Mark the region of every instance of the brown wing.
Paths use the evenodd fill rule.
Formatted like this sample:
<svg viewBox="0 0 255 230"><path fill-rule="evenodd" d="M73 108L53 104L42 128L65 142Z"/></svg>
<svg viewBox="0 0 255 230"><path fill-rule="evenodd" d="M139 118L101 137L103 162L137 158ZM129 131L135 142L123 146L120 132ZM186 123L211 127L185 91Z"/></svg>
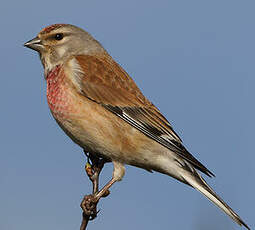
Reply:
<svg viewBox="0 0 255 230"><path fill-rule="evenodd" d="M81 81L81 85L82 93L88 98L94 101L113 113L154 140L166 147L191 163L196 168L200 170L209 176L213 175L212 173L189 153L182 144L180 139L164 116L160 112L150 101L146 99L134 82L129 76L114 60L109 57L91 56L82 55L75 58L77 60L84 74Z"/></svg>

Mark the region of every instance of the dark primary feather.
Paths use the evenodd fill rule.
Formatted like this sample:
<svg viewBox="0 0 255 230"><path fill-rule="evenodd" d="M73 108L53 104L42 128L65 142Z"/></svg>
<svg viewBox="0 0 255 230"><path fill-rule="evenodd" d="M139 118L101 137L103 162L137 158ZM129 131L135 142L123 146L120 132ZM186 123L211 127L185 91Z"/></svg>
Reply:
<svg viewBox="0 0 255 230"><path fill-rule="evenodd" d="M107 105L102 104L102 106L109 110L139 130L147 136L151 138L164 146L170 150L176 153L183 158L189 162L197 169L204 173L208 176L210 177L215 175L211 172L187 151L185 147L179 142L173 139L164 139L162 136L163 133L159 130L153 126L150 126L150 124L145 123L138 120L127 112L126 113L126 108L120 108L115 106Z"/></svg>
<svg viewBox="0 0 255 230"><path fill-rule="evenodd" d="M189 162L197 169L209 176L215 176L209 170L194 157L190 154L182 144L181 140L164 116L160 112L151 102L146 99L134 82L124 70L115 62L109 57L108 58L97 56L99 57L82 55L76 58L82 69L84 76L82 76L81 87L83 95L97 103L102 105L106 109L110 111L146 135L177 154L181 157Z"/></svg>

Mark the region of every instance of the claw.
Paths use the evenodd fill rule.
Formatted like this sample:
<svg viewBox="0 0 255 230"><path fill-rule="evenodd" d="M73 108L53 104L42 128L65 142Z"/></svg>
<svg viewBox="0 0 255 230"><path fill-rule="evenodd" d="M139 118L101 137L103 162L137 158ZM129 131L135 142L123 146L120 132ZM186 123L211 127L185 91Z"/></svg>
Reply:
<svg viewBox="0 0 255 230"><path fill-rule="evenodd" d="M106 197L110 194L110 190L106 190L104 194L103 193L102 197Z"/></svg>
<svg viewBox="0 0 255 230"><path fill-rule="evenodd" d="M90 216L90 220L94 220L92 219L96 218L98 212L97 209L97 204L98 200L96 199L94 195L87 195L87 197L86 195L80 205L83 210L84 214L88 216Z"/></svg>

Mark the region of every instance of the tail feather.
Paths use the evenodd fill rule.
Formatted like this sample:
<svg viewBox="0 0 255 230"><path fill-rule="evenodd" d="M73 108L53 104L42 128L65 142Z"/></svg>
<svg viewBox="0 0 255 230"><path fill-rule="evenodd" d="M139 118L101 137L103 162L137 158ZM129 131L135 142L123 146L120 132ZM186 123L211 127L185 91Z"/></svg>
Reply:
<svg viewBox="0 0 255 230"><path fill-rule="evenodd" d="M251 230L250 229L234 211L219 197L205 181L195 170L191 173L185 170L185 172L183 172L182 177L186 183L193 187L208 198L210 200L221 209L228 215L237 223L241 226L243 225L244 226L249 230Z"/></svg>

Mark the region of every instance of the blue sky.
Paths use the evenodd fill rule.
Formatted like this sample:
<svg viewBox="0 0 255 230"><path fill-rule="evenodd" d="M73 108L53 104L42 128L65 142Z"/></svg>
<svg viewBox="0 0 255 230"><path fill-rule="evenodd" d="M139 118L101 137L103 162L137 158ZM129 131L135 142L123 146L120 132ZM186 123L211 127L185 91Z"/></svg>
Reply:
<svg viewBox="0 0 255 230"><path fill-rule="evenodd" d="M1 150L0 161L0 229L5 230L24 229L29 230L60 229L64 230L79 229L81 218L80 202L83 196L91 192L91 185L83 170L86 160L80 148L73 143L60 129L51 116L47 105L43 70L38 57L33 51L23 48L22 44L33 37L45 26L56 23L70 23L84 28L99 40L110 53L134 79L147 97L157 106L173 125L175 130L182 138L186 147L215 174L216 178L207 180L215 190L243 219L251 228L255 229L254 216L255 191L254 148L254 84L255 33L254 26L255 16L254 11L255 1L219 0L209 1L205 0L117 1L118 0L95 1L16 1L10 0L1 3L0 15L1 35L0 49L1 69L1 84L0 97L2 111L0 125ZM156 173L150 174L143 170L128 166L123 182L114 185L108 198L101 201L99 218L89 224L89 230L104 229L138 229L225 230L242 229L227 216L196 191L164 175ZM112 165L107 165L102 175L102 185L111 177Z"/></svg>

